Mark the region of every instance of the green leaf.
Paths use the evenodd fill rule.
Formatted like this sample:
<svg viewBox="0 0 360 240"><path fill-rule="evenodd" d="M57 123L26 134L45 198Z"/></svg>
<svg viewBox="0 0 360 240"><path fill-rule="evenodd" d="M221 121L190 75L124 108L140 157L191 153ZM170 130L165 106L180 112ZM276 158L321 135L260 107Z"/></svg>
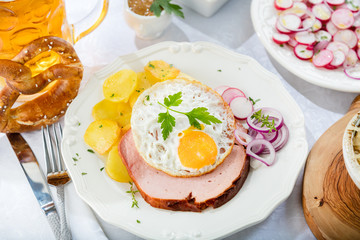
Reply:
<svg viewBox="0 0 360 240"><path fill-rule="evenodd" d="M179 106L182 102L181 98L182 96L182 92L178 92L178 93L171 95L170 95L166 98L164 100L164 104L168 107L175 106Z"/></svg>
<svg viewBox="0 0 360 240"><path fill-rule="evenodd" d="M180 10L182 9L179 5L173 4L170 3L171 0L154 0L151 6L150 7L150 11L154 13L154 15L158 17L160 16L162 11L165 10L166 13L170 14L174 13L173 14L182 18L184 18L184 15L182 11Z"/></svg>
<svg viewBox="0 0 360 240"><path fill-rule="evenodd" d="M194 122L194 119L196 119L208 125L209 125L212 123L221 123L221 121L215 117L209 114L208 109L204 107L197 107L199 108L195 108L191 111L187 113L186 114L186 115L189 119L189 123L193 126L199 129L201 129L200 124L195 120Z"/></svg>
<svg viewBox="0 0 360 240"><path fill-rule="evenodd" d="M163 139L165 140L167 139L170 133L171 131L172 133L173 127L174 127L176 122L175 123L175 118L171 115L170 115L168 111L165 113L160 113L158 119L158 123L162 123L161 124Z"/></svg>

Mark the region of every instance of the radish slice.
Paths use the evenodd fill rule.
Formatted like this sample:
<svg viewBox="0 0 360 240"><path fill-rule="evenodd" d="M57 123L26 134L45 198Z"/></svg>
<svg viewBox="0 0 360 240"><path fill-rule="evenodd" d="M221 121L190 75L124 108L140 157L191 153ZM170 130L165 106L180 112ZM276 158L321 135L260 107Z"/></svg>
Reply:
<svg viewBox="0 0 360 240"><path fill-rule="evenodd" d="M224 85L221 86L219 86L214 89L215 91L221 95L223 94L223 92L229 88L231 87Z"/></svg>
<svg viewBox="0 0 360 240"><path fill-rule="evenodd" d="M357 27L354 32L355 32L355 36L356 35L358 40L360 40L360 27Z"/></svg>
<svg viewBox="0 0 360 240"><path fill-rule="evenodd" d="M325 49L324 49L319 52L319 53L314 55L313 60L313 62L314 66L319 67L323 67L331 63L334 57L332 51Z"/></svg>
<svg viewBox="0 0 360 240"><path fill-rule="evenodd" d="M278 44L282 44L286 43L290 41L290 36L285 34L278 33L274 33L272 39L273 37L273 41Z"/></svg>
<svg viewBox="0 0 360 240"><path fill-rule="evenodd" d="M339 29L330 21L329 22L328 21L326 25L326 29L331 35L335 35L338 31Z"/></svg>
<svg viewBox="0 0 360 240"><path fill-rule="evenodd" d="M346 54L346 58L344 64L343 63L344 68L354 67L356 65L358 58L357 54L356 53L353 49L350 49L347 55Z"/></svg>
<svg viewBox="0 0 360 240"><path fill-rule="evenodd" d="M329 45L325 48L333 52L339 50L343 51L345 55L347 55L349 51L349 47L344 43L342 42L334 41L330 43L329 44Z"/></svg>
<svg viewBox="0 0 360 240"><path fill-rule="evenodd" d="M285 10L292 7L293 5L293 0L275 0L274 3L275 8L279 10Z"/></svg>
<svg viewBox="0 0 360 240"><path fill-rule="evenodd" d="M328 46L329 42L330 41L321 41L317 43L314 47L313 52L316 53L323 49L324 49Z"/></svg>
<svg viewBox="0 0 360 240"><path fill-rule="evenodd" d="M359 49L358 47L357 54L358 59L360 59L360 47Z"/></svg>
<svg viewBox="0 0 360 240"><path fill-rule="evenodd" d="M334 25L338 28L341 29L345 29L349 28L353 25L354 21L354 17L352 11L351 11L347 9L337 9L336 12L335 10L331 16L331 20Z"/></svg>
<svg viewBox="0 0 360 240"><path fill-rule="evenodd" d="M298 45L298 43L295 39L291 38L290 39L288 43L289 46L294 47L297 45Z"/></svg>
<svg viewBox="0 0 360 240"><path fill-rule="evenodd" d="M358 40L355 33L351 30L347 29L343 30L339 30L333 37L334 41L342 42L346 44L349 48L354 48L357 44Z"/></svg>
<svg viewBox="0 0 360 240"><path fill-rule="evenodd" d="M249 143L246 149L246 154L263 163L267 166L271 166L274 163L276 154L273 146L269 141L262 139L255 139ZM269 155L265 155L268 157L266 158L262 157L254 153L252 149L254 147L258 146L260 145L264 145L269 151Z"/></svg>
<svg viewBox="0 0 360 240"><path fill-rule="evenodd" d="M251 101L248 98L244 97L236 97L231 100L229 105L235 117L241 120L243 120L247 118L253 111L253 105Z"/></svg>
<svg viewBox="0 0 360 240"><path fill-rule="evenodd" d="M315 42L316 41L314 33L308 32L297 32L295 36L295 40L300 44L309 45L313 45Z"/></svg>
<svg viewBox="0 0 360 240"><path fill-rule="evenodd" d="M323 0L309 0L308 2L314 5L319 4L323 2Z"/></svg>
<svg viewBox="0 0 360 240"><path fill-rule="evenodd" d="M346 2L347 8L354 12L358 12L360 9L360 0L347 0Z"/></svg>
<svg viewBox="0 0 360 240"><path fill-rule="evenodd" d="M333 55L334 57L330 64L330 65L334 67L338 67L342 65L345 61L346 57L344 53L341 51L339 50L334 52L333 51Z"/></svg>
<svg viewBox="0 0 360 240"><path fill-rule="evenodd" d="M327 3L333 6L337 6L341 5L345 3L345 0L325 0Z"/></svg>
<svg viewBox="0 0 360 240"><path fill-rule="evenodd" d="M315 20L311 18L306 18L306 19L302 21L303 28L305 29L309 29L313 32L316 32L322 28L322 24L320 20L316 19Z"/></svg>
<svg viewBox="0 0 360 240"><path fill-rule="evenodd" d="M344 69L345 74L349 77L356 80L360 80L360 65L357 65L351 68L348 68Z"/></svg>
<svg viewBox="0 0 360 240"><path fill-rule="evenodd" d="M321 30L316 33L315 34L315 38L317 42L326 41L331 41L332 39L332 35L328 32L324 30Z"/></svg>
<svg viewBox="0 0 360 240"><path fill-rule="evenodd" d="M314 54L314 51L312 49L308 49L308 46L300 44L299 43L296 47L295 45L294 52L295 56L302 60L308 60L312 58Z"/></svg>
<svg viewBox="0 0 360 240"><path fill-rule="evenodd" d="M231 100L237 97L245 97L246 99L246 96L240 89L236 88L231 88L231 87L227 89L223 92L222 96L225 102L229 104L230 104Z"/></svg>
<svg viewBox="0 0 360 240"><path fill-rule="evenodd" d="M295 14L289 13L285 14L283 14L279 16L279 21L282 26L286 29L291 31L295 31L298 30L301 25L301 21L300 17Z"/></svg>
<svg viewBox="0 0 360 240"><path fill-rule="evenodd" d="M331 15L331 12L328 7L324 4L316 4L318 5L314 5L312 9L312 13L314 14L316 18L322 21L326 21L330 19Z"/></svg>
<svg viewBox="0 0 360 240"><path fill-rule="evenodd" d="M291 31L283 27L279 20L277 20L276 23L275 27L276 29L279 33L283 33L286 34L291 33Z"/></svg>

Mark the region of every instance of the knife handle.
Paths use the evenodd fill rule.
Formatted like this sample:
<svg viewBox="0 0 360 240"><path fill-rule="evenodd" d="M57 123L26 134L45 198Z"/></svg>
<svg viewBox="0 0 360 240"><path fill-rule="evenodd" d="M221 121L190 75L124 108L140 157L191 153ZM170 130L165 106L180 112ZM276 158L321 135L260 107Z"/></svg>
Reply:
<svg viewBox="0 0 360 240"><path fill-rule="evenodd" d="M46 216L48 221L55 236L56 240L60 240L61 238L60 224L59 217L57 213L55 208L52 210L45 211Z"/></svg>

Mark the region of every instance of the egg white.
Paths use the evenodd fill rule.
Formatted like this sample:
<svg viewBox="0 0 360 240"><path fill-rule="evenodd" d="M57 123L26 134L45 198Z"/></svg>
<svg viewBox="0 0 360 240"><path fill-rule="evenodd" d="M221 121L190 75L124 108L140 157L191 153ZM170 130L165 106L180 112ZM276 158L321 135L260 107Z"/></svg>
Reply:
<svg viewBox="0 0 360 240"><path fill-rule="evenodd" d="M140 154L149 165L172 176L178 176L185 177L198 176L214 170L226 157L231 151L234 144L235 119L230 109L218 93L200 82L181 79L175 79L158 83L143 92L139 97L133 107L131 122L131 127L134 139L135 145ZM187 116L173 112L169 113L176 118L176 123L168 138L164 142L162 134L161 123L158 123L158 114L167 110L157 102L164 103L164 98L182 91L182 103L178 106L172 108L182 112L188 112L197 107L204 107L208 109L209 113L221 121L221 123L207 125L200 122L205 128L201 130L209 135L215 142L218 153L214 164L208 165L198 169L189 168L182 165L178 154L179 140L183 135L183 131L189 129L190 125Z"/></svg>

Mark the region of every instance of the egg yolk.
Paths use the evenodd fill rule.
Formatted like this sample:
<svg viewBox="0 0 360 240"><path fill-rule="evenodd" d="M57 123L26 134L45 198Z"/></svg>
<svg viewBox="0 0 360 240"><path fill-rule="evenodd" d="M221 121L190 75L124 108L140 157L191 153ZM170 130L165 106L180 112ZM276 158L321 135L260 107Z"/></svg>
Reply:
<svg viewBox="0 0 360 240"><path fill-rule="evenodd" d="M210 165L215 163L217 155L217 147L215 141L207 134L201 131L187 130L183 132L184 136L180 138L178 150L178 154L180 159L181 164L186 167L196 169L200 169L205 166Z"/></svg>

